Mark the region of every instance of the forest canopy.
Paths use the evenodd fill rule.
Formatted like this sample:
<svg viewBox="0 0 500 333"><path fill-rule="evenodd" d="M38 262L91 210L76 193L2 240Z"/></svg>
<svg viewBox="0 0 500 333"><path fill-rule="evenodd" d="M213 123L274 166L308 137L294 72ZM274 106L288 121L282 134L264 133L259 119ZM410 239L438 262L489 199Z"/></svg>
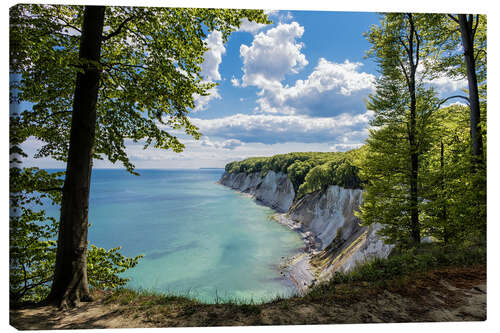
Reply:
<svg viewBox="0 0 500 333"><path fill-rule="evenodd" d="M266 175L268 171L286 173L290 179L299 197L305 194L324 189L331 185L336 185L348 188L357 189L362 188L362 183L358 175L359 169L356 164L362 152L363 148L359 148L346 152L296 152L284 154L280 154L269 157L254 157L239 161L228 163L225 168L226 172L231 173L245 172L246 173L262 172L262 176Z"/></svg>

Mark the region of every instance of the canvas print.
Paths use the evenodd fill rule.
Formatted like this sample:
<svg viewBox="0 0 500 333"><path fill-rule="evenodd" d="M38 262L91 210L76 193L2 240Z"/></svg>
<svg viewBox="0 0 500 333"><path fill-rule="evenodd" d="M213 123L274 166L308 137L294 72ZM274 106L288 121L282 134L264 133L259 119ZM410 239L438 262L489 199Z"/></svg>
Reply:
<svg viewBox="0 0 500 333"><path fill-rule="evenodd" d="M86 5L18 4L9 8L10 150L9 287L10 325L20 330L133 328L479 321L486 321L486 212L487 16L483 13L364 12Z"/></svg>

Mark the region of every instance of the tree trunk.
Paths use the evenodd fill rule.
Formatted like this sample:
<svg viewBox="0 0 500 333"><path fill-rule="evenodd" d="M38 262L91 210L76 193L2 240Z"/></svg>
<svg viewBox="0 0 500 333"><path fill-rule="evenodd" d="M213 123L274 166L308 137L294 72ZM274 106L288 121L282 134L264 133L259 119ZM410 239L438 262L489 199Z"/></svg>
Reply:
<svg viewBox="0 0 500 333"><path fill-rule="evenodd" d="M410 112L410 129L409 133L410 153L410 207L411 229L411 237L413 242L417 244L420 243L420 226L419 221L418 198L418 162L419 158L416 140L416 102L415 89L414 84L410 88L411 101Z"/></svg>
<svg viewBox="0 0 500 333"><path fill-rule="evenodd" d="M443 240L445 244L448 244L450 238L447 217L447 208L446 195L442 201L441 212L441 222L443 226ZM445 196L445 176L444 149L444 145L441 137L440 144L440 177L441 195Z"/></svg>
<svg viewBox="0 0 500 333"><path fill-rule="evenodd" d="M476 73L474 51L473 15L469 15L469 21L466 14L459 14L458 17L464 51L464 58L466 66L468 84L470 107L470 132L472 144L473 163L475 167L483 162L483 147L481 130L480 125L480 111L478 85Z"/></svg>
<svg viewBox="0 0 500 333"><path fill-rule="evenodd" d="M47 300L62 307L73 306L80 301L91 301L87 277L87 263L86 259L87 249L88 217L89 195L95 137L96 117L96 112L100 75L100 70L96 64L100 59L105 8L101 6L85 6L79 56L84 72L77 74L74 99L67 166L61 205L61 212L54 279L51 290Z"/></svg>
<svg viewBox="0 0 500 333"><path fill-rule="evenodd" d="M419 244L421 239L420 238L419 209L418 211L418 177L419 159L417 142L416 137L416 85L415 81L416 71L418 65L419 49L419 44L417 39L415 54L413 49L416 35L412 14L408 14L410 26L410 35L408 39L409 44L408 49L408 58L410 66L410 74L408 86L410 97L410 116L409 133L410 155L410 198L411 238L414 243ZM413 60L415 56L417 60Z"/></svg>

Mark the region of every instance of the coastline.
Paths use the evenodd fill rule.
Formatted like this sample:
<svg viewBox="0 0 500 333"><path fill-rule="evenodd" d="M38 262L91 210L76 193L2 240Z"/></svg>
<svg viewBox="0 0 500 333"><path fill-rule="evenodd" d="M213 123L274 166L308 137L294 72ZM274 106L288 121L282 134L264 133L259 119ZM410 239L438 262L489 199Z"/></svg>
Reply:
<svg viewBox="0 0 500 333"><path fill-rule="evenodd" d="M296 232L301 236L304 246L301 251L291 256L282 258L281 262L279 264L280 271L284 277L291 281L295 286L300 295L304 295L310 285L312 285L316 280L314 273L312 273L309 262L312 254L319 252L316 241L311 231L306 231L301 223L293 220L288 217L286 213L281 212L275 208L268 205L251 194L225 185L219 180L217 184L227 187L239 193L252 199L259 204L273 209L275 213L271 217L272 220L287 227L291 230Z"/></svg>
<svg viewBox="0 0 500 333"><path fill-rule="evenodd" d="M311 231L305 231L302 224L289 218L286 213L276 213L271 217L274 221L287 227L293 231L299 233L304 243L304 247L301 252L285 259L283 264L280 267L285 271L284 275L294 283L301 295L305 294L309 286L313 284L317 279L311 269L309 262L312 255L318 252L317 243Z"/></svg>

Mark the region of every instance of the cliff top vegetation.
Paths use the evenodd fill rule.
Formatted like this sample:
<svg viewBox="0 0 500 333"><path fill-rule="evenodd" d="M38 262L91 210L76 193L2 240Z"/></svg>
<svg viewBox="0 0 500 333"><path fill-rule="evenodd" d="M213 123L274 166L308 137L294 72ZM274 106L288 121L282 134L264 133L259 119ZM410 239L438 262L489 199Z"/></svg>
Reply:
<svg viewBox="0 0 500 333"><path fill-rule="evenodd" d="M346 188L357 189L362 188L362 182L358 175L359 171L358 162L365 148L361 147L347 152L296 152L284 154L280 154L269 157L254 157L239 161L228 163L224 170L229 173L248 173L262 172L262 176L266 175L268 171L280 172L288 175L296 190L299 196L326 188L330 185L338 185Z"/></svg>

